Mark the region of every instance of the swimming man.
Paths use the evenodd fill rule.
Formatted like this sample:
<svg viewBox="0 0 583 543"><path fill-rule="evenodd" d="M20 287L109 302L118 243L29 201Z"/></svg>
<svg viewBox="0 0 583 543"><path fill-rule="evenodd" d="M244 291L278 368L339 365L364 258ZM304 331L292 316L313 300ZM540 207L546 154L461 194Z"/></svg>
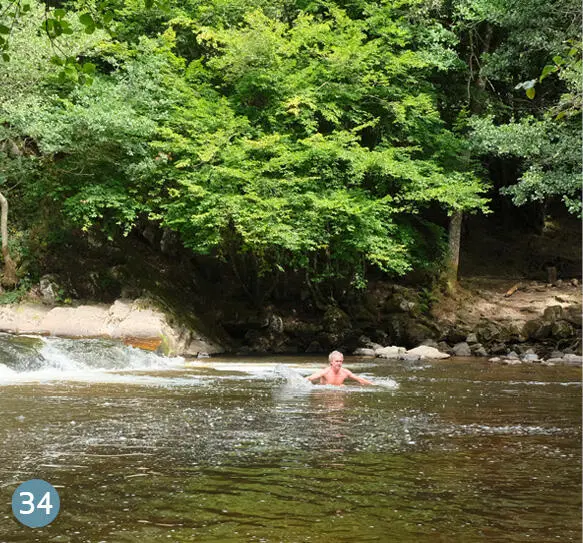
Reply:
<svg viewBox="0 0 583 543"><path fill-rule="evenodd" d="M319 384L343 386L345 379L351 379L356 381L362 385L373 385L375 384L364 378L355 375L349 370L342 367L344 357L343 354L338 351L334 351L329 354L329 365L328 367L314 373L306 378L311 382L319 380Z"/></svg>

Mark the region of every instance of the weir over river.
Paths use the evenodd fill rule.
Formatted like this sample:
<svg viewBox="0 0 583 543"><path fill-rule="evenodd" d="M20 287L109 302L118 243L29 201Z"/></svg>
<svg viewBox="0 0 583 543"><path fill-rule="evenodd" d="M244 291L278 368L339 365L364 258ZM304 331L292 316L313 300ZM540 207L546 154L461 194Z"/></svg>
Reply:
<svg viewBox="0 0 583 543"><path fill-rule="evenodd" d="M581 368L569 366L498 366L481 359L454 359L436 362L395 362L346 357L345 366L379 384L374 387L312 387L299 378L328 363L324 356L204 359L195 361L164 358L113 343L1 336L0 347L0 542L296 542L520 542L581 541ZM15 519L10 508L12 493L21 482L37 478L50 482L59 492L62 509L54 522L43 528L26 528Z"/></svg>

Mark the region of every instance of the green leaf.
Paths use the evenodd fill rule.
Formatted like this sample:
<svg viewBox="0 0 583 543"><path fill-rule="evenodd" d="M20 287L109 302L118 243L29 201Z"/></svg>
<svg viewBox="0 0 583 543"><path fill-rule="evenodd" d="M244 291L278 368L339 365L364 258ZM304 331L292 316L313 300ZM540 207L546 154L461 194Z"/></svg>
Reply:
<svg viewBox="0 0 583 543"><path fill-rule="evenodd" d="M534 87L531 87L526 90L526 94L529 99L534 99L536 92Z"/></svg>
<svg viewBox="0 0 583 543"><path fill-rule="evenodd" d="M79 15L79 19L80 23L87 27L88 26L94 26L94 21L91 15L87 13L86 13Z"/></svg>
<svg viewBox="0 0 583 543"><path fill-rule="evenodd" d="M4 52L2 54L2 58L4 62L9 62L10 60L10 55L8 53Z"/></svg>
<svg viewBox="0 0 583 543"><path fill-rule="evenodd" d="M10 29L9 27L2 24L0 24L0 34L10 34Z"/></svg>
<svg viewBox="0 0 583 543"><path fill-rule="evenodd" d="M546 65L543 69L540 77L539 80L540 81L544 80L549 74L553 73L558 71L558 67L555 65Z"/></svg>
<svg viewBox="0 0 583 543"><path fill-rule="evenodd" d="M53 12L53 16L57 19L62 19L66 16L66 12L64 9L60 8L59 9L55 9Z"/></svg>
<svg viewBox="0 0 583 543"><path fill-rule="evenodd" d="M88 62L84 64L83 63L82 71L86 74L94 74L96 70L96 65L92 63Z"/></svg>

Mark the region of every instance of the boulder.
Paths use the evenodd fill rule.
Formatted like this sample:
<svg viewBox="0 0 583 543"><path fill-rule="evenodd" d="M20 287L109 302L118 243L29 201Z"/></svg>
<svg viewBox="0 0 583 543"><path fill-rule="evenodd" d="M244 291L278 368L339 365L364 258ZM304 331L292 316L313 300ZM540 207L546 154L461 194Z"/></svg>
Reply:
<svg viewBox="0 0 583 543"><path fill-rule="evenodd" d="M112 305L99 304L74 307L57 307L50 309L44 306L35 306L28 304L7 305L0 308L0 331L23 334L49 335L76 338L101 338L118 339L127 344L150 350L158 350L166 354L196 356L200 351L213 354L224 352L224 348L218 343L206 337L198 331L176 322L161 310L149 305L147 301L138 299L132 302L125 300L118 300Z"/></svg>
<svg viewBox="0 0 583 543"><path fill-rule="evenodd" d="M583 356L574 354L564 354L566 355L562 358L562 362L571 365L581 365L583 362Z"/></svg>
<svg viewBox="0 0 583 543"><path fill-rule="evenodd" d="M442 341L438 343L436 347L439 351L447 353L451 355L453 354L453 350L446 342Z"/></svg>
<svg viewBox="0 0 583 543"><path fill-rule="evenodd" d="M523 327L522 331L522 335L527 339L536 340L541 340L546 339L550 337L552 332L552 322L541 319L533 319L526 322Z"/></svg>
<svg viewBox="0 0 583 543"><path fill-rule="evenodd" d="M59 292L61 289L57 283L55 277L51 275L44 275L40 280L39 286L39 290L41 297L42 303L49 305L54 305L59 297Z"/></svg>
<svg viewBox="0 0 583 543"><path fill-rule="evenodd" d="M521 363L522 362L518 359L513 359L505 358L502 360L502 364L507 365L520 365Z"/></svg>
<svg viewBox="0 0 583 543"><path fill-rule="evenodd" d="M399 360L408 361L416 361L421 360L421 358L420 354L408 353L403 353L398 356Z"/></svg>
<svg viewBox="0 0 583 543"><path fill-rule="evenodd" d="M500 327L490 321L482 320L479 324L476 330L476 334L477 341L474 341L474 343L480 342L481 343L489 343L493 341L504 341L500 338L502 334ZM467 339L466 339L467 343L471 342Z"/></svg>
<svg viewBox="0 0 583 543"><path fill-rule="evenodd" d="M528 353L524 355L521 358L523 362L538 362L539 360L539 358L537 354L535 353Z"/></svg>
<svg viewBox="0 0 583 543"><path fill-rule="evenodd" d="M553 322L551 328L551 334L553 338L558 339L567 339L575 335L575 330L569 322L565 320L558 320Z"/></svg>
<svg viewBox="0 0 583 543"><path fill-rule="evenodd" d="M374 357L375 355L375 351L374 349L364 348L357 348L353 353L354 356L367 356Z"/></svg>
<svg viewBox="0 0 583 543"><path fill-rule="evenodd" d="M501 354L506 352L507 350L506 344L497 342L490 345L489 349L492 354Z"/></svg>
<svg viewBox="0 0 583 543"><path fill-rule="evenodd" d="M453 346L453 351L455 356L466 357L468 357L472 355L471 349L470 349L469 345L465 342L460 342Z"/></svg>
<svg viewBox="0 0 583 543"><path fill-rule="evenodd" d="M475 356L481 357L485 357L489 356L489 354L487 350L480 344L476 344L478 347L474 350L473 348L471 353Z"/></svg>
<svg viewBox="0 0 583 543"><path fill-rule="evenodd" d="M466 343L470 345L479 343L478 342L478 339L476 333L472 333L468 335L466 339Z"/></svg>
<svg viewBox="0 0 583 543"><path fill-rule="evenodd" d="M375 356L379 358L392 359L398 359L399 355L405 353L406 349L402 347L394 346L388 346L380 349L376 349L374 352Z"/></svg>
<svg viewBox="0 0 583 543"><path fill-rule="evenodd" d="M546 307L543 313L543 319L547 321L553 322L559 320L563 318L564 312L562 305L554 305Z"/></svg>
<svg viewBox="0 0 583 543"><path fill-rule="evenodd" d="M564 319L571 323L573 325L578 328L582 328L582 308L581 304L575 304L567 307L564 312Z"/></svg>
<svg viewBox="0 0 583 543"><path fill-rule="evenodd" d="M419 355L420 359L443 359L450 358L450 355L442 352L435 348L427 346L421 345L413 349L406 351L406 354L410 355L414 354Z"/></svg>

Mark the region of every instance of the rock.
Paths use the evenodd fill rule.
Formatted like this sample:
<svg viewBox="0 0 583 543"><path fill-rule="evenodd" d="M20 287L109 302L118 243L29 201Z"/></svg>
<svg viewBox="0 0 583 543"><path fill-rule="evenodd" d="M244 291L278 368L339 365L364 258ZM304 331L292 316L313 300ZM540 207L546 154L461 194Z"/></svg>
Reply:
<svg viewBox="0 0 583 543"><path fill-rule="evenodd" d="M489 354L485 348L480 344L476 344L480 346L476 349L474 350L472 350L473 355L476 356L481 357L485 357L489 356Z"/></svg>
<svg viewBox="0 0 583 543"><path fill-rule="evenodd" d="M570 282L574 287L578 287L579 286L579 282L577 278L572 278Z"/></svg>
<svg viewBox="0 0 583 543"><path fill-rule="evenodd" d="M502 359L499 357L493 357L488 360L488 361L494 363L500 362Z"/></svg>
<svg viewBox="0 0 583 543"><path fill-rule="evenodd" d="M555 366L555 364L552 360L544 361L544 359L541 363L542 366Z"/></svg>
<svg viewBox="0 0 583 543"><path fill-rule="evenodd" d="M561 351L552 351L550 354L550 359L562 359L565 355L566 354Z"/></svg>
<svg viewBox="0 0 583 543"><path fill-rule="evenodd" d="M274 314L270 314L268 318L268 327L267 325L268 330L274 333L279 333L279 334L283 333L284 329L283 319L279 316Z"/></svg>
<svg viewBox="0 0 583 543"><path fill-rule="evenodd" d="M465 342L460 342L453 346L453 351L455 356L468 357L472 355L471 349L470 349L469 345Z"/></svg>
<svg viewBox="0 0 583 543"><path fill-rule="evenodd" d="M466 341L467 344L474 344L478 343L478 339L476 333L472 333L467 336Z"/></svg>
<svg viewBox="0 0 583 543"><path fill-rule="evenodd" d="M422 341L421 344L422 345L433 347L437 349L439 349L438 344L434 339L429 338Z"/></svg>
<svg viewBox="0 0 583 543"><path fill-rule="evenodd" d="M457 343L464 342L469 333L465 328L461 327L454 326L445 332L444 339L450 344L454 345Z"/></svg>
<svg viewBox="0 0 583 543"><path fill-rule="evenodd" d="M567 307L564 312L564 319L566 320L578 328L581 328L582 324L582 308L581 304L575 304Z"/></svg>
<svg viewBox="0 0 583 543"><path fill-rule="evenodd" d="M413 349L406 351L406 354L415 354L420 356L420 359L443 359L450 358L449 354L441 352L435 348L421 345Z"/></svg>
<svg viewBox="0 0 583 543"><path fill-rule="evenodd" d="M375 351L374 349L364 348L357 348L353 353L354 356L369 356L374 357L375 355Z"/></svg>
<svg viewBox="0 0 583 543"><path fill-rule="evenodd" d="M546 307L543 313L543 319L552 322L563 318L564 312L563 308L560 304Z"/></svg>
<svg viewBox="0 0 583 543"><path fill-rule="evenodd" d="M342 343L352 328L351 320L347 314L340 308L334 305L329 305L323 317L322 322L323 327L326 334L326 342L332 345L338 345Z"/></svg>
<svg viewBox="0 0 583 543"><path fill-rule="evenodd" d="M398 358L399 360L408 361L417 361L421 360L421 356L419 354L403 353L401 354L400 354Z"/></svg>
<svg viewBox="0 0 583 543"><path fill-rule="evenodd" d="M506 358L501 362L505 365L520 365L521 363L521 361L517 359L510 359Z"/></svg>
<svg viewBox="0 0 583 543"><path fill-rule="evenodd" d="M206 352L200 352L197 354L197 358L199 359L208 358L211 356Z"/></svg>
<svg viewBox="0 0 583 543"><path fill-rule="evenodd" d="M572 325L568 321L564 320L559 320L552 323L551 334L553 338L560 339L566 339L575 336L575 331Z"/></svg>
<svg viewBox="0 0 583 543"><path fill-rule="evenodd" d="M428 326L417 320L410 319L405 323L404 330L404 343L407 344L420 345L434 335L434 331Z"/></svg>
<svg viewBox="0 0 583 543"><path fill-rule="evenodd" d="M510 351L505 357L505 359L514 360L519 360L519 357L517 353L513 351Z"/></svg>
<svg viewBox="0 0 583 543"><path fill-rule="evenodd" d="M495 343L490 346L490 352L493 354L501 354L506 352L507 350L506 344L502 343Z"/></svg>
<svg viewBox="0 0 583 543"><path fill-rule="evenodd" d="M344 334L345 331L352 328L350 318L343 310L336 306L329 305L323 317L322 322L324 329L329 332L337 334Z"/></svg>
<svg viewBox="0 0 583 543"><path fill-rule="evenodd" d="M394 346L388 346L380 349L376 349L374 352L376 357L380 358L391 359L398 359L399 355L405 353L406 349L402 347Z"/></svg>
<svg viewBox="0 0 583 543"><path fill-rule="evenodd" d="M437 348L439 351L447 353L451 355L453 354L453 350L446 342L442 341L437 344Z"/></svg>
<svg viewBox="0 0 583 543"><path fill-rule="evenodd" d="M40 280L39 286L39 290L41 295L41 299L44 304L50 305L54 305L59 295L60 288L56 281L55 277L51 275L44 275Z"/></svg>
<svg viewBox="0 0 583 543"><path fill-rule="evenodd" d="M415 309L416 305L416 303L412 301L408 300L401 300L398 305L399 309L404 312L410 312Z"/></svg>
<svg viewBox="0 0 583 543"><path fill-rule="evenodd" d="M543 365L546 361L546 365L554 365L563 363L563 359L561 358L554 358L552 357L545 361L543 361Z"/></svg>
<svg viewBox="0 0 583 543"><path fill-rule="evenodd" d="M477 326L475 335L477 340L471 342L475 343L479 342L483 344L485 343L489 343L496 340L497 341L505 342L507 339L501 337L503 334L500 327L490 321L482 320ZM466 342L469 343L473 340L472 333L466 338ZM510 334L505 334L506 338L510 337Z"/></svg>
<svg viewBox="0 0 583 543"><path fill-rule="evenodd" d="M225 351L222 346L213 340L207 338L198 331L175 322L176 318L169 318L167 314L153 306L149 307L144 299L131 302L124 300L118 300L110 306L105 304L85 305L74 307L57 307L50 309L43 306L35 306L20 304L0 307L0 331L79 338L99 338L118 339L127 344L149 350L160 351L166 354L196 356L200 351L215 354Z"/></svg>
<svg viewBox="0 0 583 543"><path fill-rule="evenodd" d="M542 340L550 337L552 332L552 322L540 319L533 319L526 322L523 327L522 332L523 336L527 339L538 340Z"/></svg>
<svg viewBox="0 0 583 543"><path fill-rule="evenodd" d="M525 362L538 362L539 360L539 358L537 354L533 353L528 353L522 356L522 361Z"/></svg>
<svg viewBox="0 0 583 543"><path fill-rule="evenodd" d="M583 356L574 354L565 354L561 362L571 365L581 365L583 362Z"/></svg>

